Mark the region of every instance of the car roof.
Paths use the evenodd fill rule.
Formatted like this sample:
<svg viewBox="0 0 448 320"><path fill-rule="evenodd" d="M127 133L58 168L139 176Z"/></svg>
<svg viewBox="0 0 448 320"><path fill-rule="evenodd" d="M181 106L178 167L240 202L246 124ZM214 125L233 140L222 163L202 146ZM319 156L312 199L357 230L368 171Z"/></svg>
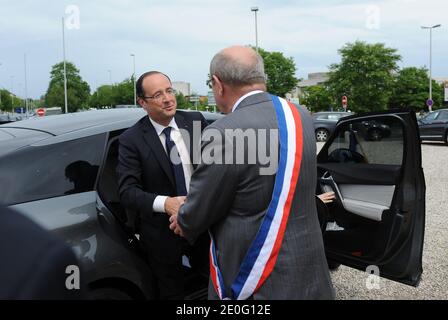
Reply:
<svg viewBox="0 0 448 320"><path fill-rule="evenodd" d="M114 109L96 110L49 116L31 118L17 122L0 125L0 156L7 154L15 150L28 146L38 146L52 144L85 137L117 130L126 129L130 127L147 114L142 108L120 108ZM208 112L201 112L208 121L222 117L222 115Z"/></svg>
<svg viewBox="0 0 448 320"><path fill-rule="evenodd" d="M146 113L142 108L131 108L129 109L118 109L96 110L65 114L42 117L36 117L12 123L5 124L0 126L0 129L14 128L19 129L26 129L44 132L54 136L65 134L71 132L97 126L130 120L137 120L145 115Z"/></svg>

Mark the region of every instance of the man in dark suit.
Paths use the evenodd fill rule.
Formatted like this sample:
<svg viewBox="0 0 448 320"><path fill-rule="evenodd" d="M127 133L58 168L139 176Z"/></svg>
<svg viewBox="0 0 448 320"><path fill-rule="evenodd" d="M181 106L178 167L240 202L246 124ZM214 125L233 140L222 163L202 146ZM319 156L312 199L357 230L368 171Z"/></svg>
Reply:
<svg viewBox="0 0 448 320"><path fill-rule="evenodd" d="M190 263L192 267L207 265L207 235L203 236L194 247L189 247L186 241L169 230L169 218L183 202L188 190L190 178L194 168L193 153L195 149L199 149L201 131L207 124L201 113L176 111L177 103L170 79L164 74L154 70L141 75L136 84L138 102L148 114L120 136L118 168L120 201L124 207L137 213L140 221L139 230L142 242L146 250L149 264L155 275L161 299L182 299L184 291L182 260L183 254L190 254Z"/></svg>
<svg viewBox="0 0 448 320"><path fill-rule="evenodd" d="M202 157L222 153L227 162L204 160L194 172L185 204L181 206L178 215L172 215L170 228L192 241L208 228L214 243L211 249L211 267L209 293L209 299L332 299L334 295L323 246L323 242L315 205L316 175L316 147L313 123L306 109L292 104L283 99L266 93L265 76L262 58L252 48L235 46L223 50L213 57L210 68L211 82L217 105L226 116L216 121L203 132L202 143ZM278 165L273 170L264 164L262 149L271 155L269 162ZM249 142L239 146L231 136L242 141L247 138ZM250 141L251 137L257 137L257 141Z"/></svg>
<svg viewBox="0 0 448 320"><path fill-rule="evenodd" d="M71 274L67 273L67 267L73 266L78 267L79 265L73 252L65 245L64 241L49 233L27 218L12 210L0 207L0 300L54 300L77 299L83 298L83 286L77 287L67 286L67 280Z"/></svg>

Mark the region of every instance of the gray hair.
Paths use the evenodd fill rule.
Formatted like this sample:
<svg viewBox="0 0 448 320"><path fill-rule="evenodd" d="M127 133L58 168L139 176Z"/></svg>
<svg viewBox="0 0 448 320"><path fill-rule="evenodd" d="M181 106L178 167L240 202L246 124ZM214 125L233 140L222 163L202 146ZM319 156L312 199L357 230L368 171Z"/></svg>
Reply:
<svg viewBox="0 0 448 320"><path fill-rule="evenodd" d="M223 52L218 52L213 58L210 65L210 76L216 75L222 82L232 86L240 86L256 84L265 84L266 80L264 68L264 63L262 57L256 52L250 64L244 63L231 57Z"/></svg>

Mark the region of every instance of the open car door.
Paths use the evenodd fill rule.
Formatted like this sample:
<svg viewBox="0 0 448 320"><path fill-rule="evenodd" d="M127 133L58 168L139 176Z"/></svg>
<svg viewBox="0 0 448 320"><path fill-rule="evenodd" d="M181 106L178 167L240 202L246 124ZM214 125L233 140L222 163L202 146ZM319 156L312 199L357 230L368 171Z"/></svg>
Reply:
<svg viewBox="0 0 448 320"><path fill-rule="evenodd" d="M317 158L318 192L334 191L337 199L329 204L323 231L326 254L329 261L335 262L364 271L371 270L373 265L379 276L417 287L422 273L422 258L425 218L425 182L421 162L421 149L416 118L413 112L400 110L381 113L372 113L348 117L340 120L335 131L319 153Z"/></svg>

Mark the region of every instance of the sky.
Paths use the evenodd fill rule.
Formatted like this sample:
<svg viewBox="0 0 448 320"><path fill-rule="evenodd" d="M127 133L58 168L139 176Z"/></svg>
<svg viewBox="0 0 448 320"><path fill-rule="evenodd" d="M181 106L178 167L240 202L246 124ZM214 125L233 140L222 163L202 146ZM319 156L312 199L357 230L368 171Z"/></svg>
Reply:
<svg viewBox="0 0 448 320"><path fill-rule="evenodd" d="M100 85L119 82L133 74L134 53L137 76L149 70L159 70L169 75L173 81L190 81L192 92L207 95L206 82L210 61L215 53L224 48L235 44L255 45L255 15L250 8L257 6L258 45L268 51L281 51L285 56L294 58L297 69L296 77L306 79L308 73L327 71L330 64L341 62L337 51L347 43L359 40L371 43L382 42L388 47L396 48L401 56L400 67L429 66L429 30L422 30L420 26L442 24L442 28L433 29L432 77L448 77L448 0L442 0L223 0L219 1L193 0L69 0L0 0L0 88L6 88L21 97L25 97L25 54L26 58L27 97L38 98L45 94L49 83L51 66L63 60L62 31L62 18L65 17L66 58L77 66L83 79L88 82L93 92Z"/></svg>

